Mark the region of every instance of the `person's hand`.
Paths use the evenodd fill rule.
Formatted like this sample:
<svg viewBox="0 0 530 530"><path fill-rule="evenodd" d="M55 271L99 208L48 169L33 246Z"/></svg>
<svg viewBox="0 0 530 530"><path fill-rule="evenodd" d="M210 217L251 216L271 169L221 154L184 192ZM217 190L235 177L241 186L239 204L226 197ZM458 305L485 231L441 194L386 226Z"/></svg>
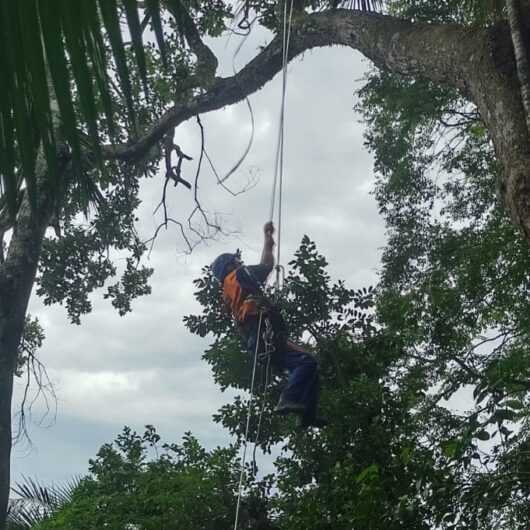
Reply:
<svg viewBox="0 0 530 530"><path fill-rule="evenodd" d="M264 232L265 240L268 244L273 245L275 244L273 237L272 238L275 228L274 230L274 225L272 221L268 221L264 226Z"/></svg>
<svg viewBox="0 0 530 530"><path fill-rule="evenodd" d="M268 221L264 226L264 234L267 236L272 236L272 235L274 232L274 225L272 221Z"/></svg>

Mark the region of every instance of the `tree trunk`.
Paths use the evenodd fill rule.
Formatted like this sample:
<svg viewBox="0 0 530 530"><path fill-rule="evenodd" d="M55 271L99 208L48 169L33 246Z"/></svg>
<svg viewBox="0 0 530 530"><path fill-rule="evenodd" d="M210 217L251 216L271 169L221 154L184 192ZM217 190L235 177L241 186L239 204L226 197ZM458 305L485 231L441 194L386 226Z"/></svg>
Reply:
<svg viewBox="0 0 530 530"><path fill-rule="evenodd" d="M23 199L16 220L6 259L0 266L0 530L4 530L10 489L10 459L12 440L11 410L14 374L17 360L17 352L24 329L25 317L33 285L35 280L43 239L53 211L52 200L46 190L40 190L38 206L36 212L31 211L27 198ZM41 184L46 179L40 179Z"/></svg>
<svg viewBox="0 0 530 530"><path fill-rule="evenodd" d="M13 383L13 372L10 366L5 362L2 354L2 360L0 363L0 529L3 530L5 526L7 503L9 498L10 484L10 467L11 437L11 406ZM4 324L0 321L0 327ZM2 334L0 330L0 339Z"/></svg>
<svg viewBox="0 0 530 530"><path fill-rule="evenodd" d="M513 45L515 59L520 86L522 100L525 112L527 128L530 132L530 73L528 59L528 53L524 37L524 31L521 16L521 6L517 0L507 0L506 4L507 8L508 18Z"/></svg>

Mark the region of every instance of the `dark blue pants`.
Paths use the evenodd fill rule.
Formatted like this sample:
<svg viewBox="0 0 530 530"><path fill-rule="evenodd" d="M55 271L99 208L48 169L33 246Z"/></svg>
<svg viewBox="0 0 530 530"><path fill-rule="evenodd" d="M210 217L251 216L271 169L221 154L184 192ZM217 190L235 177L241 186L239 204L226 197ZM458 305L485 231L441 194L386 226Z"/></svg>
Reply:
<svg viewBox="0 0 530 530"><path fill-rule="evenodd" d="M273 368L280 371L287 371L289 374L287 383L282 392L282 397L293 402L305 404L305 410L303 416L303 421L312 421L316 416L319 393L319 384L318 365L313 356L306 352L301 352L293 350L287 346L279 351L274 352L272 359ZM247 349L253 356L256 348L257 330L257 325L252 325L247 328ZM260 352L265 351L260 343Z"/></svg>

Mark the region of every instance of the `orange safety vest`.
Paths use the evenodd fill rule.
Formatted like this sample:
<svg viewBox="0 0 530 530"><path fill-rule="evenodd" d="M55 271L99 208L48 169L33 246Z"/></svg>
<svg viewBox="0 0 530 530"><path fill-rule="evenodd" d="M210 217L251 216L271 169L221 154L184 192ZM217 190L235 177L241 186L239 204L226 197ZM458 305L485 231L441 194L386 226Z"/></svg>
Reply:
<svg viewBox="0 0 530 530"><path fill-rule="evenodd" d="M225 278L223 284L223 298L225 303L230 309L233 315L239 322L243 322L248 316L257 315L258 311L256 301L252 299L247 299L250 293L241 286L236 274L238 269L236 269L228 274Z"/></svg>

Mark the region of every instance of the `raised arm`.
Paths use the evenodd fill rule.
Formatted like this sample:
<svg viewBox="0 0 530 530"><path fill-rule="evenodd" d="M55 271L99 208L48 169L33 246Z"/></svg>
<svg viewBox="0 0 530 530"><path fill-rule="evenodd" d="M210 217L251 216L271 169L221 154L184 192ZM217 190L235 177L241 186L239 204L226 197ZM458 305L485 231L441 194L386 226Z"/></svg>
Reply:
<svg viewBox="0 0 530 530"><path fill-rule="evenodd" d="M275 242L273 238L274 228L272 221L268 221L264 226L264 244L261 259L261 264L271 267L274 267L275 261L273 251L275 244Z"/></svg>

